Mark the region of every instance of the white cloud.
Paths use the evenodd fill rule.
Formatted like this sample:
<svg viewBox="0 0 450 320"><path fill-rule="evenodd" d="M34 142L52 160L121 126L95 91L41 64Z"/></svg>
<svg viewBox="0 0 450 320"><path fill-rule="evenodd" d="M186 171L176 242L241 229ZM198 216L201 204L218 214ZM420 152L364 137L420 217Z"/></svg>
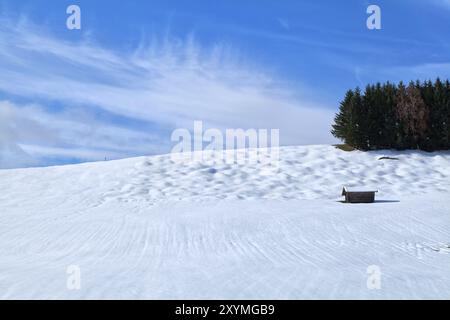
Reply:
<svg viewBox="0 0 450 320"><path fill-rule="evenodd" d="M229 128L280 128L282 144L326 143L334 141L328 131L334 112L301 99L301 93L295 92L286 84L263 72L234 53L232 48L219 44L209 49L201 48L191 37L184 41L166 39L161 43L153 42L148 46L142 45L134 52L126 54L117 52L86 41L73 43L55 38L37 27L28 23L15 24L4 20L0 26L0 92L38 101L52 101L64 106L65 112L49 112L47 108L34 107L27 121L33 118L40 128L51 128L54 138L42 137L31 144L23 137L7 138L17 146L26 145L33 153L51 147L55 154L65 146L95 150L109 150L117 156L147 154L154 150L168 149L170 134L164 136L160 131L152 134L142 128L138 131L105 124L93 115L94 110L102 110L120 116L147 122L169 131L177 127L191 128L194 120L202 120L208 127ZM91 131L86 131L86 120L69 114L70 107L91 115ZM22 108L10 105L15 111L17 117L26 119L17 114ZM42 129L44 133L50 129Z"/></svg>
<svg viewBox="0 0 450 320"><path fill-rule="evenodd" d="M37 105L18 105L4 101L0 101L0 168L5 168L45 164L39 160L58 157L82 160L82 161L120 158L133 155L157 153L161 151L157 146L161 138L157 135L125 128L99 121L91 113L80 110L74 110L55 112L49 112Z"/></svg>
<svg viewBox="0 0 450 320"><path fill-rule="evenodd" d="M29 119L22 117L20 111L10 103L0 101L0 168L11 168L20 166L24 166L36 164L35 160L24 151L16 142L20 140L44 138L46 130L33 121Z"/></svg>

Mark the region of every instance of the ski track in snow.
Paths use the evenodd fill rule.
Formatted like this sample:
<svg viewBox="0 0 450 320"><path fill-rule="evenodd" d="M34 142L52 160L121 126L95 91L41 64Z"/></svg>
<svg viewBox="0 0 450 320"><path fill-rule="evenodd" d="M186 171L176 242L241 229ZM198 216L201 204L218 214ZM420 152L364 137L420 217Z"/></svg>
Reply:
<svg viewBox="0 0 450 320"><path fill-rule="evenodd" d="M281 147L279 166L261 165L209 165L198 163L174 164L168 155L46 168L0 170L0 298L70 298L230 299L367 298L450 298L450 153L396 152L344 152L328 146ZM380 190L375 204L348 205L338 201L342 185L372 187ZM381 290L369 290L366 285L369 265L378 265L382 271ZM75 264L81 269L81 290L68 290L66 268ZM396 157L400 160L377 160L382 156Z"/></svg>

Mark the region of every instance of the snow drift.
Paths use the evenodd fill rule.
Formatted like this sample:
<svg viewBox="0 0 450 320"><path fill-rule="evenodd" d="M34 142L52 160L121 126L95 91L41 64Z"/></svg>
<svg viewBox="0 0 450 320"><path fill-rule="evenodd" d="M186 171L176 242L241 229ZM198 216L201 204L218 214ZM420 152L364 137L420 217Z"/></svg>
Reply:
<svg viewBox="0 0 450 320"><path fill-rule="evenodd" d="M151 298L189 299L364 298L448 298L450 293L450 212L448 201L450 193L450 153L396 152L344 152L329 146L281 147L279 166L261 165L207 165L202 163L174 164L167 155L56 167L0 170L0 298ZM339 202L342 185L374 187L380 191L374 204L349 205ZM69 290L67 286L67 267L76 265L81 272L81 290ZM375 265L381 270L381 288L372 290L367 287L368 268ZM378 159L383 156L395 157L399 160Z"/></svg>

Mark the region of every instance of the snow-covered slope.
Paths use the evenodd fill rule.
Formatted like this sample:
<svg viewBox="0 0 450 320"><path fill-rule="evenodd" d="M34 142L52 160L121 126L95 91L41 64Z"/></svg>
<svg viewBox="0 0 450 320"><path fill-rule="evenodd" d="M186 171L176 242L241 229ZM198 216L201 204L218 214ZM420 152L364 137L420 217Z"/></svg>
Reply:
<svg viewBox="0 0 450 320"><path fill-rule="evenodd" d="M0 298L396 298L450 298L450 153L396 152L344 152L329 146L281 147L279 166L259 165L208 165L194 162L187 164L173 163L169 155L67 166L43 168L0 170ZM380 191L374 204L350 205L337 202L343 185L373 187ZM79 266L81 273L81 290L70 290L66 287L68 266ZM381 272L381 289L372 291L367 286L367 267L377 265ZM399 160L377 160L383 156L395 157Z"/></svg>

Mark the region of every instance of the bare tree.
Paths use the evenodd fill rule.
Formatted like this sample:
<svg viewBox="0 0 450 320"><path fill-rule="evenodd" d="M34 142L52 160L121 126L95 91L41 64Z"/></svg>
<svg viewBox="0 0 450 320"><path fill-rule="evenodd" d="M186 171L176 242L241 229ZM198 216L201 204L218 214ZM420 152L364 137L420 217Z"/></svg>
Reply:
<svg viewBox="0 0 450 320"><path fill-rule="evenodd" d="M405 135L411 137L416 147L422 138L424 138L428 128L429 108L425 103L421 95L420 89L413 83L410 83L406 88L401 84L398 91L397 98L397 105L396 109L397 115L402 124Z"/></svg>

